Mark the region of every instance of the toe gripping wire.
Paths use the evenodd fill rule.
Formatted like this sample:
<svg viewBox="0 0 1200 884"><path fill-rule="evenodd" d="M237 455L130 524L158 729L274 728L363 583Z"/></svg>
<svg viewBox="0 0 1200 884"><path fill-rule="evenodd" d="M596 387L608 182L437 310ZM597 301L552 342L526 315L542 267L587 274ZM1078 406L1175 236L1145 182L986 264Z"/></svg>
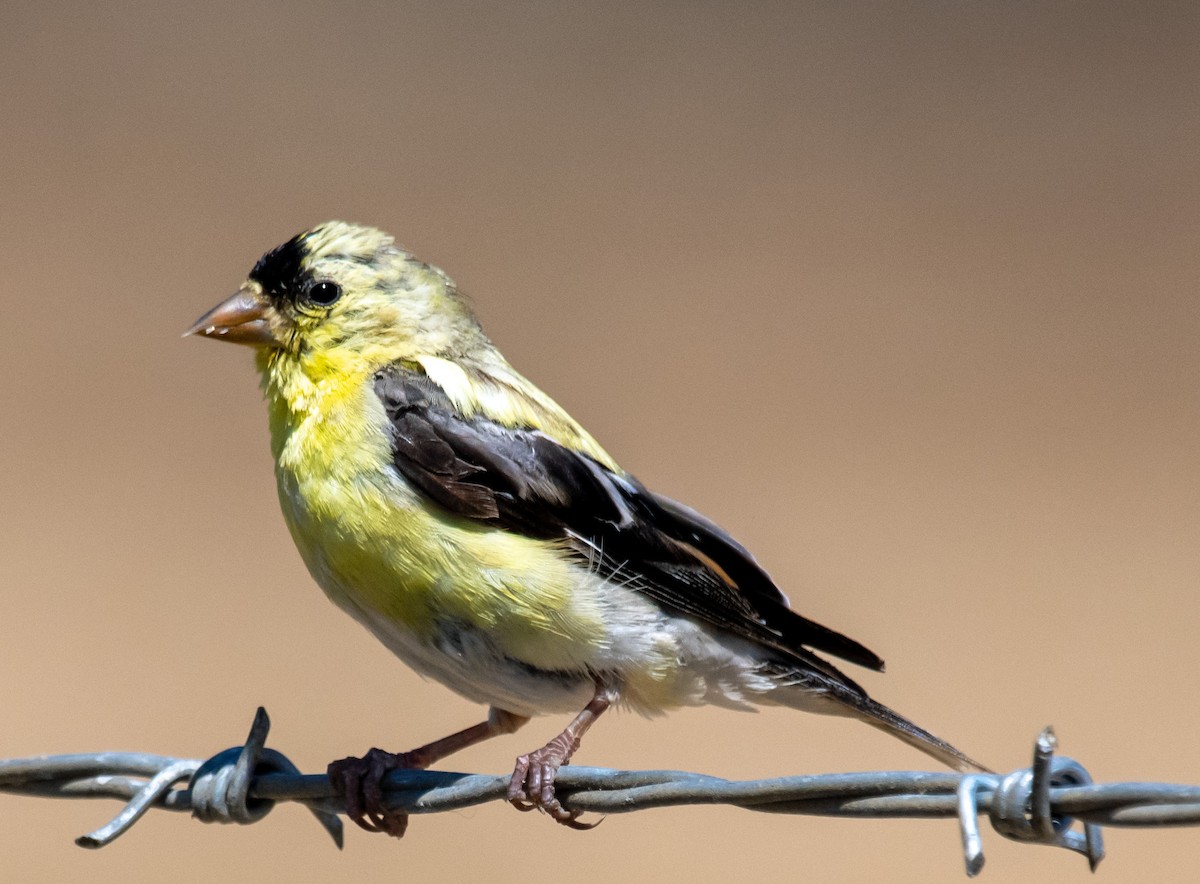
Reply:
<svg viewBox="0 0 1200 884"><path fill-rule="evenodd" d="M1084 767L1072 759L1054 756L1057 740L1051 727L1046 727L1036 740L1032 766L998 778L994 775L972 774L963 777L957 789L958 812L967 875L973 877L983 868L984 858L978 820L981 799L989 797L988 815L992 826L1002 835L1013 840L1062 847L1085 855L1093 873L1104 856L1101 826L1084 822L1082 833L1073 829L1074 817L1051 811L1051 788L1091 785L1092 779Z"/></svg>
<svg viewBox="0 0 1200 884"><path fill-rule="evenodd" d="M271 799L252 797L249 788L254 777L267 774L300 775L298 768L282 753L264 747L271 722L264 708L259 707L246 742L241 746L224 750L201 764L192 775L189 784L192 816L203 822L249 824L262 819L277 803ZM343 845L343 825L337 814L310 804L310 810L340 849Z"/></svg>

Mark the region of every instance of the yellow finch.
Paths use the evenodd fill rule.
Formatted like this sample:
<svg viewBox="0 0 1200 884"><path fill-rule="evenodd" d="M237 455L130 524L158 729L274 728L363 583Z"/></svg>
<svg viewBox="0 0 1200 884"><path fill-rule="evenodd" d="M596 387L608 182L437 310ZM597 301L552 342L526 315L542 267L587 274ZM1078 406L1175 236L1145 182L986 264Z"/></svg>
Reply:
<svg viewBox="0 0 1200 884"><path fill-rule="evenodd" d="M329 221L264 254L236 293L199 319L188 333L254 346L267 401L279 496L288 527L309 570L328 596L415 670L490 708L487 721L412 752L393 754L378 750L330 764L329 774L355 822L372 830L403 834L407 818L383 804L380 782L388 770L426 766L458 749L521 727L534 713L579 713L558 738L517 760L507 797L521 809L540 808L565 825L586 827L554 797L554 775L573 755L585 730L613 703L650 715L681 706L709 703L740 709L766 703L859 718L959 770L980 767L953 747L870 698L862 688L815 652L881 671L883 661L860 643L796 614L767 574L740 544L702 515L641 485L548 396L514 370L489 340L449 276L399 248L390 236L371 228Z"/></svg>

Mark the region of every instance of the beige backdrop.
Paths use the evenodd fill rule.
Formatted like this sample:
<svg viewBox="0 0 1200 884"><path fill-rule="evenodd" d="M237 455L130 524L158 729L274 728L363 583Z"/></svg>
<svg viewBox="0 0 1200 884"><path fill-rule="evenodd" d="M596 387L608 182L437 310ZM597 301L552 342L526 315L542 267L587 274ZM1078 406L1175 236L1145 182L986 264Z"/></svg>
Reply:
<svg viewBox="0 0 1200 884"><path fill-rule="evenodd" d="M569 408L642 480L707 512L753 549L804 613L856 636L888 659L889 674L861 676L874 694L1001 770L1026 764L1035 733L1048 722L1098 778L1200 782L1195 686L1200 542L1197 105L1199 29L1194 5L844 4L348 4L211 2L203 7L5 4L0 32L3 340L0 350L2 613L0 617L0 757L112 748L202 756L241 741L257 703L274 715L272 742L308 771L374 744L404 749L476 720L480 710L412 674L324 600L303 569L277 511L261 401L248 352L178 337L198 314L234 288L263 249L332 216L380 225L460 281L509 358ZM247 829L206 828L184 817L155 812L109 849L87 854L70 840L105 821L118 805L0 797L0 879L18 881L727 881L962 881L957 830L951 821L850 821L766 816L719 808L665 810L612 818L587 835L497 806L416 820L403 844L352 830L340 855L296 807ZM701 709L650 722L624 715L601 721L578 758L589 765L686 768L734 777L927 766L925 758L865 727L775 710L755 716ZM1111 831L1101 882L1192 880L1200 847L1195 830ZM1004 842L989 830L987 882L1090 881L1082 858ZM450 768L499 772L564 724L549 719L454 759Z"/></svg>

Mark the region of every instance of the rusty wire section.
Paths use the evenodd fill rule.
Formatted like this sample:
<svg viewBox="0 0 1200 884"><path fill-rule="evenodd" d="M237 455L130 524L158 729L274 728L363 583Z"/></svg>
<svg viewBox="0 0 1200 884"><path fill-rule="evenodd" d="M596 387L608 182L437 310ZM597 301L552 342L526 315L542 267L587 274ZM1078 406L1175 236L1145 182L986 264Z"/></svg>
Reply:
<svg viewBox="0 0 1200 884"><path fill-rule="evenodd" d="M1159 783L1092 783L1085 769L1075 761L1054 755L1056 740L1048 727L1037 739L1031 767L1006 775L909 772L876 772L784 777L752 781L734 781L679 771L621 771L573 766L562 768L556 783L564 805L572 810L609 814L688 804L723 804L763 812L870 818L958 818L967 876L978 874L984 861L978 818L985 813L996 830L1010 839L1063 847L1084 854L1093 870L1104 856L1100 826L1175 826L1200 824L1200 787ZM303 776L284 755L265 747L270 720L260 707L246 742L203 761L134 753L99 753L37 757L0 761L0 792L60 798L108 797L124 800L127 805L107 825L75 840L82 847L101 848L125 832L151 807L188 812L202 821L247 824L260 820L281 800L304 804L341 848L343 808L324 774ZM505 799L508 777L428 771L395 771L384 782L389 805L413 813L437 813Z"/></svg>

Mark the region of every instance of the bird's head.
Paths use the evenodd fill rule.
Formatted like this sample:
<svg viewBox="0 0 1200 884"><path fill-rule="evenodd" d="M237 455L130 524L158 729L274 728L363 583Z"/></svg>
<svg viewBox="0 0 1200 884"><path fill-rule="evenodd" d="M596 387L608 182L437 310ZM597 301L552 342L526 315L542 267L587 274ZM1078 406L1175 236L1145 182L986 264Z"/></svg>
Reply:
<svg viewBox="0 0 1200 884"><path fill-rule="evenodd" d="M467 303L444 272L422 263L396 245L391 236L372 228L332 220L301 233L262 256L238 291L205 314L185 334L259 347L267 361L292 358L318 362L351 360L361 366L382 364L422 356L464 354L486 342Z"/></svg>

